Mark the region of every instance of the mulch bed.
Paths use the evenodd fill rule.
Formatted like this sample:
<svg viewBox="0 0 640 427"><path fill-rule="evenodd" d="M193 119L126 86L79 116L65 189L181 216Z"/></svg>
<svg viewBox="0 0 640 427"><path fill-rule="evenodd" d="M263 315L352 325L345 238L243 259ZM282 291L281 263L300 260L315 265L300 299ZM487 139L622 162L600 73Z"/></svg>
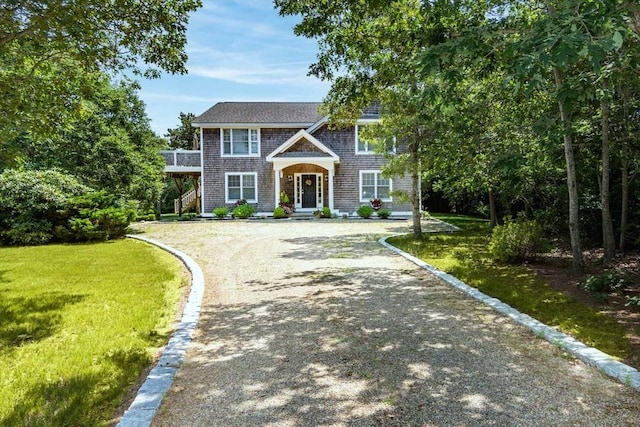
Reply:
<svg viewBox="0 0 640 427"><path fill-rule="evenodd" d="M598 309L616 319L625 329L631 345L630 356L622 362L640 370L640 311L637 307L625 306L626 300L625 296L619 295L609 295L606 302L599 301L584 289L581 282L587 275L597 275L612 270L627 273L634 283L624 292L628 296L640 296L640 253L627 254L623 257L619 256L612 263L604 263L601 251L594 250L585 252L585 274L577 274L572 269L571 254L567 252L557 252L543 257L539 262L529 265L529 268L557 289L569 295L575 299Z"/></svg>

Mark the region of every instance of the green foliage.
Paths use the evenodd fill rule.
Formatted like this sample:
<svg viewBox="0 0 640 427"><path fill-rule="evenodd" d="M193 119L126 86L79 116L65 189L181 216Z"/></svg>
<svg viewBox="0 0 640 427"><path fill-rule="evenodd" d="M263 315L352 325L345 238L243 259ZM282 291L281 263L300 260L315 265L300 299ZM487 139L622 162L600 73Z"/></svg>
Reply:
<svg viewBox="0 0 640 427"><path fill-rule="evenodd" d="M180 112L179 117L180 125L174 129L167 129L167 133L165 135L169 140L169 148L174 149L181 148L187 150L193 150L198 149L199 145L198 128L192 127L191 122L197 117L192 113L186 113ZM195 144L198 147L194 147L194 142Z"/></svg>
<svg viewBox="0 0 640 427"><path fill-rule="evenodd" d="M550 247L542 228L535 220L528 220L524 216L520 216L514 221L509 217L505 219L504 225L498 225L493 230L489 250L494 259L501 262L512 263L517 263L534 260L537 256L548 251Z"/></svg>
<svg viewBox="0 0 640 427"><path fill-rule="evenodd" d="M599 275L588 275L582 280L583 288L597 299L602 301L606 301L609 294L615 293L620 294L632 284L625 275L616 271L609 271Z"/></svg>
<svg viewBox="0 0 640 427"><path fill-rule="evenodd" d="M322 209L316 210L313 213L313 215L319 218L332 218L332 214L330 208L328 207L323 207Z"/></svg>
<svg viewBox="0 0 640 427"><path fill-rule="evenodd" d="M153 360L154 354L166 344L171 326L176 314L182 282L179 262L163 251L138 241L121 240L107 244L50 245L35 247L0 247L0 269L3 273L3 296L0 302L0 425L15 426L106 426L113 424L113 416L136 381Z"/></svg>
<svg viewBox="0 0 640 427"><path fill-rule="evenodd" d="M114 85L106 78L95 83L92 91L82 97L82 115L72 120L67 120L63 129L53 135L49 133L23 135L21 139L21 154L17 160L24 168L41 170L55 168L77 177L87 186L115 194L120 197L139 201L142 210L153 208L161 191L163 163L159 152L166 142L153 134L142 102L137 95L137 84L126 80Z"/></svg>
<svg viewBox="0 0 640 427"><path fill-rule="evenodd" d="M273 218L275 219L279 219L284 218L287 216L283 207L278 206L278 207L275 208L273 212Z"/></svg>
<svg viewBox="0 0 640 427"><path fill-rule="evenodd" d="M329 207L325 206L320 211L320 215L318 215L322 218L332 218L332 215L331 210Z"/></svg>
<svg viewBox="0 0 640 427"><path fill-rule="evenodd" d="M362 218L367 219L371 217L375 211L370 205L361 205L356 211L357 214Z"/></svg>
<svg viewBox="0 0 640 427"><path fill-rule="evenodd" d="M255 210L254 207L246 203L246 200L244 204L240 204L234 208L233 212L233 216L236 218L245 219L250 217L254 214Z"/></svg>
<svg viewBox="0 0 640 427"><path fill-rule="evenodd" d="M391 210L387 209L381 209L377 211L377 216L380 218L384 219L388 219L389 218L391 214Z"/></svg>
<svg viewBox="0 0 640 427"><path fill-rule="evenodd" d="M617 321L596 309L572 299L533 274L530 270L524 267L494 263L487 247L487 237L489 233L489 222L468 217L450 215L445 217L434 214L437 218L458 226L463 230L454 233L430 234L418 239L407 236L392 237L387 240L399 248L448 273L487 294L500 300L548 325L555 327L581 341L615 357L623 359L629 355L629 342L625 335L625 330Z"/></svg>
<svg viewBox="0 0 640 427"><path fill-rule="evenodd" d="M79 183L74 177L55 170L39 171L21 171L9 169L0 174L0 241L9 244L31 245L46 243L54 237L54 227L65 225L66 218L59 213L67 207L71 198L89 191L87 187Z"/></svg>
<svg viewBox="0 0 640 427"><path fill-rule="evenodd" d="M28 245L43 244L52 241L77 241L113 239L124 235L129 224L135 217L136 211L126 206L119 206L114 195L103 192L95 192L82 185L73 177L54 170L44 171L25 171L7 170L0 175L0 241L7 244Z"/></svg>
<svg viewBox="0 0 640 427"><path fill-rule="evenodd" d="M183 214L182 215L177 217L177 220L180 221L190 221L196 218L196 213L192 212L188 212Z"/></svg>
<svg viewBox="0 0 640 427"><path fill-rule="evenodd" d="M223 207L218 207L213 210L213 214L219 219L223 219L224 218L228 215L229 211L229 209L225 206L221 206Z"/></svg>
<svg viewBox="0 0 640 427"><path fill-rule="evenodd" d="M136 221L154 221L158 219L156 213L154 212L149 212L145 214L140 214L136 215L135 220Z"/></svg>
<svg viewBox="0 0 640 427"><path fill-rule="evenodd" d="M635 296L631 297L627 297L627 302L626 300L625 306L635 307L640 308L640 296Z"/></svg>
<svg viewBox="0 0 640 427"><path fill-rule="evenodd" d="M28 218L15 220L10 222L10 226L5 230L0 232L0 236L5 243L12 245L38 245L48 243L54 236L54 230L50 221Z"/></svg>
<svg viewBox="0 0 640 427"><path fill-rule="evenodd" d="M26 131L44 135L58 131L57 126L65 127L66 119L82 114L79 100L91 89L96 73L104 71L116 73L128 69L151 78L160 76L160 70L172 73L186 73L186 32L189 15L202 5L200 0L135 0L124 2L107 2L100 0L90 0L79 3L64 3L33 0L0 2L0 93L6 94L0 98L0 145Z"/></svg>

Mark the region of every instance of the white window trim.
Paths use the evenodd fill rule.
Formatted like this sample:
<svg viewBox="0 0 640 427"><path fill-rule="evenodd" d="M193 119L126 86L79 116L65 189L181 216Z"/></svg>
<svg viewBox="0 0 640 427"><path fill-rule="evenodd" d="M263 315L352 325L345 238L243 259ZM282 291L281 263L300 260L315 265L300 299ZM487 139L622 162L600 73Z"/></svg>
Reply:
<svg viewBox="0 0 640 427"><path fill-rule="evenodd" d="M241 180L240 187L241 195L240 199L244 198L243 190L244 192L243 179L243 175L253 175L255 184L255 199L246 199L248 203L258 203L258 176L257 172L225 172L225 203L235 203L238 199L228 199L229 191L228 180L229 176L235 176L239 175Z"/></svg>
<svg viewBox="0 0 640 427"><path fill-rule="evenodd" d="M373 146L369 142L365 141L366 147L364 151L359 149L359 130L361 126L367 126L365 125L360 125L356 124L355 129L355 155L373 155L377 154ZM394 135L393 140L393 145L389 153L396 153L396 138Z"/></svg>
<svg viewBox="0 0 640 427"><path fill-rule="evenodd" d="M383 173L379 170L360 170L359 175L359 194L360 202L365 203L371 200L363 198L362 187L363 189L363 174L368 174L372 173L381 175ZM389 177L389 193L393 192L393 179ZM391 195L387 198L380 199L384 202L393 202L393 198ZM375 184L375 190L376 198L378 193L377 182L378 178L376 175Z"/></svg>
<svg viewBox="0 0 640 427"><path fill-rule="evenodd" d="M253 127L224 127L219 129L220 141L220 149L221 157L230 157L234 158L245 157L260 157L261 147L261 129ZM234 129L243 130L249 130L249 134L251 130L257 131L257 153L241 154L224 154L224 130L230 130L232 134ZM251 142L249 139L249 150L251 150ZM233 143L230 144L233 150ZM233 136L232 139L233 142Z"/></svg>
<svg viewBox="0 0 640 427"><path fill-rule="evenodd" d="M365 145L365 150L359 150L359 130L361 126L361 125L356 124L355 129L355 151L356 155L370 155L375 154L373 148L369 142L365 141L363 142L367 145Z"/></svg>

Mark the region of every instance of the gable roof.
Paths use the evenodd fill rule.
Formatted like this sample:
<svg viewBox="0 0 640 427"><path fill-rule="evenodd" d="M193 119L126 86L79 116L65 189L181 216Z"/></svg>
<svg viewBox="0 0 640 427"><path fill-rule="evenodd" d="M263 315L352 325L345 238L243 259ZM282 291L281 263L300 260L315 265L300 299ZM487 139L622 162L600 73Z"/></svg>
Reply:
<svg viewBox="0 0 640 427"><path fill-rule="evenodd" d="M306 131L304 130L300 130L294 135L282 144L266 157L266 161L270 162L278 156L283 157L327 157L336 162L340 161L340 157L336 154L325 145ZM319 150L314 152L288 152L287 150L292 147L301 140L305 140L309 142Z"/></svg>
<svg viewBox="0 0 640 427"><path fill-rule="evenodd" d="M197 127L202 127L208 125L277 125L277 124L300 127L307 127L319 121L323 117L318 112L318 108L323 104L320 102L219 102L199 116L195 118L192 124Z"/></svg>

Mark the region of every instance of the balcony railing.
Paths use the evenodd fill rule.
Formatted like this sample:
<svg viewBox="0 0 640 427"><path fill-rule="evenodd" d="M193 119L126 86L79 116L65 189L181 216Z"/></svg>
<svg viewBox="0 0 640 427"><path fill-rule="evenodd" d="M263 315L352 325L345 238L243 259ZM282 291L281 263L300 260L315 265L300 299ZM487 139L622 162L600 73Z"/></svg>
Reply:
<svg viewBox="0 0 640 427"><path fill-rule="evenodd" d="M161 153L165 160L165 172L175 172L179 173L194 172L201 172L201 150L188 150L178 149L176 150L163 150Z"/></svg>

